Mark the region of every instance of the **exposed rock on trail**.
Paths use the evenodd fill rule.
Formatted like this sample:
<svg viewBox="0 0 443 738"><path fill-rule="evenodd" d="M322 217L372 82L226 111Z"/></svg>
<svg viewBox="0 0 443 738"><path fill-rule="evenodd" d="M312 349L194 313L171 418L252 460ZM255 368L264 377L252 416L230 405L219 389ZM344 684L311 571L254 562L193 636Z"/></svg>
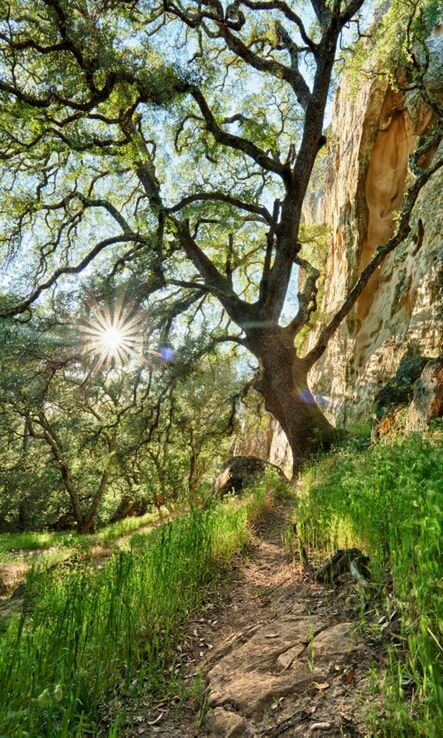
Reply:
<svg viewBox="0 0 443 738"><path fill-rule="evenodd" d="M328 735L344 735L342 721L336 722L336 703L331 711L330 700L321 694L332 687L333 702L342 695L343 689L333 689L330 673L333 666L335 678L340 670L340 664L362 648L354 636L354 624L346 622L331 626L317 616L308 616L304 613L288 615L278 613L271 622L260 624L253 635L239 647L234 644L207 674L210 707L201 734L207 736L258 736L281 735L305 736L321 715L321 722ZM315 693L322 695L316 699Z"/></svg>
<svg viewBox="0 0 443 738"><path fill-rule="evenodd" d="M9 562L11 563L0 564L0 598L6 595L24 581L27 572L30 566L24 562Z"/></svg>
<svg viewBox="0 0 443 738"><path fill-rule="evenodd" d="M209 620L198 618L189 627L183 646L184 660L188 662L186 678L189 684L196 673L202 672L207 688L204 699L205 715L199 727L192 712L184 710L174 719L172 711L166 709L162 718L154 725L158 712L150 710L140 717L140 709L135 708L137 727L128 731L127 736L147 736L160 735L164 738L200 736L204 738L262 738L275 736L298 737L313 735L357 737L365 735L358 704L359 680L363 686L370 655L355 633L356 623L350 620L339 593L307 580L301 569L294 566L282 542L287 525L288 508L284 505L272 513L252 548L249 559L237 575L222 606L212 609Z"/></svg>

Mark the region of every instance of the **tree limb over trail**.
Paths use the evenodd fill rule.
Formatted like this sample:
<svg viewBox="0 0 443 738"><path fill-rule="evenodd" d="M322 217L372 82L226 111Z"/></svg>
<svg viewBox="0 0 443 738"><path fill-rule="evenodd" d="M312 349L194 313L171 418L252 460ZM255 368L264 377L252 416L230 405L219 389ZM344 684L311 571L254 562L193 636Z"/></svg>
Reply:
<svg viewBox="0 0 443 738"><path fill-rule="evenodd" d="M31 294L27 298L11 307L4 308L0 310L0 317L5 318L16 316L25 312L37 301L41 294L56 284L62 275L80 274L103 250L112 245L125 242L138 240L136 236L131 234L121 234L121 235L105 239L97 243L79 263L59 268L55 270L47 280L38 284Z"/></svg>

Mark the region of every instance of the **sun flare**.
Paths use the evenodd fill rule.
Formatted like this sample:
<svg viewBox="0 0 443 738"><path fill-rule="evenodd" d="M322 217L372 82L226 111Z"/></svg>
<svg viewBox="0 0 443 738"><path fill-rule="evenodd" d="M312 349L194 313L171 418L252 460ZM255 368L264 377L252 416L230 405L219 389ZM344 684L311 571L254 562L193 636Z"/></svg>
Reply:
<svg viewBox="0 0 443 738"><path fill-rule="evenodd" d="M111 326L104 331L101 337L102 342L105 349L111 354L115 354L122 345L124 341L124 338L121 331L113 326Z"/></svg>
<svg viewBox="0 0 443 738"><path fill-rule="evenodd" d="M143 342L141 327L141 316L130 307L120 302L113 306L107 305L103 307L93 304L88 320L79 327L82 337L82 350L85 355L95 360L95 369L108 365L123 365L142 350Z"/></svg>

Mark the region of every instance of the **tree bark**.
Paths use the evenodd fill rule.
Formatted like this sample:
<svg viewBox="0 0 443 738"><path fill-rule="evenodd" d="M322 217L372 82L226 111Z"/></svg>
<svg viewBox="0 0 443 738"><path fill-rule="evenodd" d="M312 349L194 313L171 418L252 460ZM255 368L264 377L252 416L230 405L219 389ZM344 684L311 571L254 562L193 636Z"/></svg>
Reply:
<svg viewBox="0 0 443 738"><path fill-rule="evenodd" d="M256 386L257 390L263 395L266 409L277 419L286 435L293 454L293 474L297 475L301 464L307 457L320 450L329 448L337 437L337 431L329 422L320 409L309 388L307 379L308 367L296 354L295 350L286 336L283 329L270 336L262 336L254 347L254 352L261 362L261 377Z"/></svg>
<svg viewBox="0 0 443 738"><path fill-rule="evenodd" d="M102 474L98 488L94 496L90 509L82 518L81 523L78 524L78 532L84 534L94 532L97 512L108 485L109 475L106 469Z"/></svg>
<svg viewBox="0 0 443 738"><path fill-rule="evenodd" d="M79 523L77 523L77 532L80 534L93 534L95 527L95 516L89 516L85 519L84 519Z"/></svg>

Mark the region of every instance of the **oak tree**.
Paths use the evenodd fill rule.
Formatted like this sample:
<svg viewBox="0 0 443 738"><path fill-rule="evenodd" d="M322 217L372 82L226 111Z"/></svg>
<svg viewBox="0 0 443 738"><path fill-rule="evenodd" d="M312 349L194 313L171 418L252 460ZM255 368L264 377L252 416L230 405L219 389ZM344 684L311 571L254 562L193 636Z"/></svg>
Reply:
<svg viewBox="0 0 443 738"><path fill-rule="evenodd" d="M305 258L300 237L303 204L318 153L325 144L325 118L340 41L350 42L371 8L366 0L233 0L8 0L2 5L0 28L0 155L2 162L2 243L8 258L9 293L1 298L0 315L25 317L60 284L74 284L71 276L96 271L106 279L126 282L154 306L166 302L172 309L163 311L167 324L198 308L212 327L211 346L229 340L253 353L260 366L259 392L288 437L296 466L309 453L332 442L336 432L317 405L308 385L308 372L324 352L331 336L352 308L374 271L410 232L409 217L420 190L443 161L437 158L426 168L419 167L423 157L441 139L439 127L420 145L412 163L414 176L391 239L380 245L339 309L319 331L315 345L303 356L295 348L296 337L317 310L318 270ZM305 273L295 305L287 298L297 268ZM417 21L419 3L412 4Z"/></svg>

